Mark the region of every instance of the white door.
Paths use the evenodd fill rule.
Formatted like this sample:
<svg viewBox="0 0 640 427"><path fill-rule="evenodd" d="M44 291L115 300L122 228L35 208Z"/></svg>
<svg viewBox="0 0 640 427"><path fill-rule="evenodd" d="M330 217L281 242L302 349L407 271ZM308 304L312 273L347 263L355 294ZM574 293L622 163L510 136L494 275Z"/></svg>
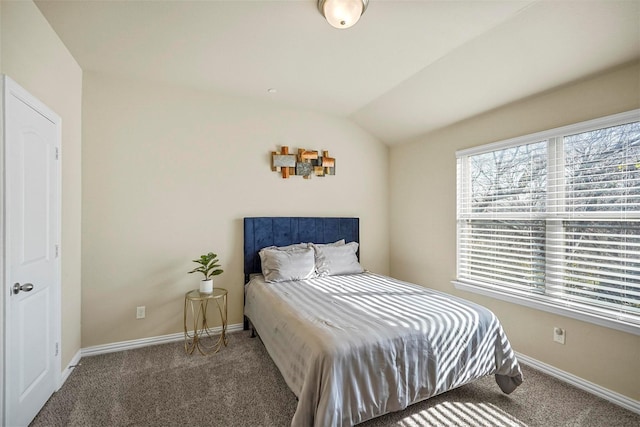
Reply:
<svg viewBox="0 0 640 427"><path fill-rule="evenodd" d="M4 142L5 198L5 281L7 289L5 295L5 426L27 426L58 387L60 375L59 332L60 315L59 200L59 160L60 118L11 80L5 76L4 97L5 138Z"/></svg>

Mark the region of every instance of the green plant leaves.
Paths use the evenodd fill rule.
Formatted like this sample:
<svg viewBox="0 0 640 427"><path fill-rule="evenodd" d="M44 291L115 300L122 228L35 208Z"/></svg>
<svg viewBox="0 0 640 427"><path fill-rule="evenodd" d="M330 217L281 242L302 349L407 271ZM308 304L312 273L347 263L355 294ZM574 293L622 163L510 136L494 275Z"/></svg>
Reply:
<svg viewBox="0 0 640 427"><path fill-rule="evenodd" d="M187 274L199 272L203 274L206 280L214 276L222 274L223 270L219 268L222 265L218 264L217 254L210 252L207 254L201 255L199 259L192 260L201 266L195 268L191 271Z"/></svg>

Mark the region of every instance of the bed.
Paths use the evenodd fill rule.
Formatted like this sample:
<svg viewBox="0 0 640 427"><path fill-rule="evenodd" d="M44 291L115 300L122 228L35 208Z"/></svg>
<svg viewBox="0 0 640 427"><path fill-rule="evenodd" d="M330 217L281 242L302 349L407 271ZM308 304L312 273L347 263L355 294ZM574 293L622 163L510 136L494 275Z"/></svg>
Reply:
<svg viewBox="0 0 640 427"><path fill-rule="evenodd" d="M359 248L359 219L352 218L254 217L244 219L245 281L245 327L254 329L288 385L299 400L291 426L351 426L393 411L399 411L412 404L461 386L480 377L493 375L503 393L511 393L522 381L522 371L499 321L491 311L479 305L420 286L366 271L358 272ZM290 261L289 256L295 255L295 262L306 272L309 242L314 254L315 270L323 273L321 277L303 275L291 281L288 272L275 280L266 254ZM327 259L334 263L327 271Z"/></svg>

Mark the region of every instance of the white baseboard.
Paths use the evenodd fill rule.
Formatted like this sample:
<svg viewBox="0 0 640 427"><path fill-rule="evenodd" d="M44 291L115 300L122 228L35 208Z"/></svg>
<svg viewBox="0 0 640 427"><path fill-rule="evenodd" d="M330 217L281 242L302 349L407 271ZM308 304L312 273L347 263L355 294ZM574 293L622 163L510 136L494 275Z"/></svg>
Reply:
<svg viewBox="0 0 640 427"><path fill-rule="evenodd" d="M547 364L520 353L516 352L518 360L542 372L585 391L597 396L638 414L640 414L640 402L618 393L607 389L598 385Z"/></svg>
<svg viewBox="0 0 640 427"><path fill-rule="evenodd" d="M68 378L72 371L75 366L78 365L81 359L81 350L78 350L69 363L61 373L60 380L56 391L60 389L64 384Z"/></svg>
<svg viewBox="0 0 640 427"><path fill-rule="evenodd" d="M81 349L81 353L82 357L92 356L102 354L139 348L154 345L167 343L184 340L184 332L166 335L119 342L102 345L93 346ZM227 332L243 331L243 323L238 324L227 325ZM214 333L221 333L221 327L211 328Z"/></svg>

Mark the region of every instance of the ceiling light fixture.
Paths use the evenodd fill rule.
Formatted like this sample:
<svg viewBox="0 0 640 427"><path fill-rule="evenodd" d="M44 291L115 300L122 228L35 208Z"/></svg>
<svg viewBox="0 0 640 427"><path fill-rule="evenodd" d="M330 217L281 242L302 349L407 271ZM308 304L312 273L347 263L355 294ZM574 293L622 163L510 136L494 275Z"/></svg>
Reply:
<svg viewBox="0 0 640 427"><path fill-rule="evenodd" d="M356 24L366 9L368 4L368 0L318 0L318 8L320 12L331 26L340 29L346 29Z"/></svg>

